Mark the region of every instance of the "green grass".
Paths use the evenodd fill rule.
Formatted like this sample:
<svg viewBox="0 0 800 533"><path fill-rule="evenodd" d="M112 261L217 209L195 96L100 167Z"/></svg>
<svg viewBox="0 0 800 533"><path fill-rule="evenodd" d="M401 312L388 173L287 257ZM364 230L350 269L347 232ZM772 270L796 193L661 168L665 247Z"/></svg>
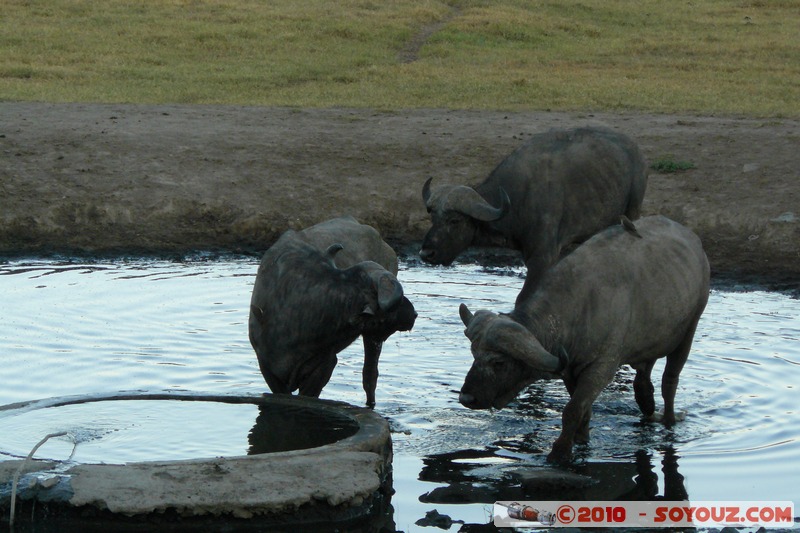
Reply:
<svg viewBox="0 0 800 533"><path fill-rule="evenodd" d="M651 168L656 171L662 173L673 173L680 172L696 168L695 164L689 161L676 160L671 156L667 156L657 160L651 164Z"/></svg>
<svg viewBox="0 0 800 533"><path fill-rule="evenodd" d="M775 117L800 115L800 45L797 35L800 13L795 0L695 0L688 2L601 0L565 1L497 0L432 1L428 0L164 0L4 0L0 14L0 100L165 103L217 103L321 107L342 106L383 108L428 107L495 109L634 110L658 112L738 113ZM414 62L402 62L400 53L424 27L438 21L447 22L427 39Z"/></svg>

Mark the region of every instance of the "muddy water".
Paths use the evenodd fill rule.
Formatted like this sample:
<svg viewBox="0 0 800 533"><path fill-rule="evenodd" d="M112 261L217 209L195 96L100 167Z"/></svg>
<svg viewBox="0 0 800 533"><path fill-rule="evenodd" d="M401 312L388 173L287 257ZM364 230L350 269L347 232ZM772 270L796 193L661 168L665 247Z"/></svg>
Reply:
<svg viewBox="0 0 800 533"><path fill-rule="evenodd" d="M401 531L423 531L414 523L432 509L468 524L487 524L493 500L573 498L591 499L688 498L696 500L791 500L800 509L800 395L800 302L777 293L713 291L697 333L694 349L682 374L676 405L687 417L672 430L640 422L631 387L633 372L625 368L595 403L591 444L577 447L572 471L593 477L595 485L567 494L542 494L522 481L525 473L545 466L544 456L560 430L560 414L567 399L562 383L550 382L533 385L509 408L496 412L470 411L457 404L457 392L472 361L456 308L463 301L473 309L509 310L522 283L521 270L461 265L444 269L405 263L398 277L420 314L414 330L388 339L381 359L376 410L391 421L395 451L393 521ZM180 262L137 260L107 262L17 261L0 264L0 352L3 362L0 383L0 405L39 398L98 392L179 390L218 393L249 393L267 391L247 338L247 309L258 260L238 257L197 259ZM322 397L363 404L360 372L363 354L359 343L345 351ZM32 448L41 437L26 424L17 429L0 419L0 438L13 440L6 457ZM159 431L130 420L146 438L123 445L138 458L137 443L158 443ZM254 413L232 414L224 411L211 424L253 425ZM246 444L243 431L230 431L231 441L217 444L237 455ZM43 446L36 456L69 454L72 447L56 442ZM197 435L192 413L180 416L180 422ZM190 437L186 447L204 448L204 438ZM162 448L167 456L176 447L165 440ZM89 420L84 425L102 427L102 421ZM653 375L659 376L664 364L658 364ZM449 529L456 532L462 524L456 521Z"/></svg>

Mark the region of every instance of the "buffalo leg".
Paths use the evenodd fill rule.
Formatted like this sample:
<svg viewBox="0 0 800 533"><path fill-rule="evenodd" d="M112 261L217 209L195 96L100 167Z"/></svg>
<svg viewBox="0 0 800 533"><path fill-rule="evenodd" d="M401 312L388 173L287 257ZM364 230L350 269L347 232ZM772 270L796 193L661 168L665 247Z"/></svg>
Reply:
<svg viewBox="0 0 800 533"><path fill-rule="evenodd" d="M591 416L591 410L593 402L604 388L612 381L616 371L616 366L601 365L597 367L588 367L576 380L574 389L570 399L566 406L562 415L562 429L561 433L554 443L551 451L547 458L549 462L564 463L572 459L572 449L578 433L584 426L588 427Z"/></svg>
<svg viewBox="0 0 800 533"><path fill-rule="evenodd" d="M590 439L589 430L589 426L591 415L591 410L588 416L584 416L576 431L574 440L578 443L588 443ZM571 399L575 391L576 383L571 377L565 377L563 380Z"/></svg>
<svg viewBox="0 0 800 533"><path fill-rule="evenodd" d="M318 397L324 387L329 381L338 360L335 354L330 357L326 358L310 372L305 376L299 388L299 394L305 396Z"/></svg>
<svg viewBox="0 0 800 533"><path fill-rule="evenodd" d="M362 372L362 385L366 395L366 405L369 407L374 407L376 402L375 393L379 374L378 367L379 358L382 350L383 342L375 338L363 336L364 352L364 362Z"/></svg>
<svg viewBox="0 0 800 533"><path fill-rule="evenodd" d="M664 413L663 422L667 427L674 425L675 421L674 401L679 381L679 376L688 357L692 344L697 325L699 318L699 314L688 330L685 336L676 349L667 356L665 368L662 377L661 391L664 402Z"/></svg>
<svg viewBox="0 0 800 533"><path fill-rule="evenodd" d="M589 443L590 439L590 431L591 411L591 407L587 410L585 410L582 418L578 425L575 433L574 442L581 444L585 444Z"/></svg>
<svg viewBox="0 0 800 533"><path fill-rule="evenodd" d="M636 401L642 413L646 417L651 417L655 411L654 388L651 379L651 373L656 360L646 362L637 364L632 366L636 370L636 374L633 385Z"/></svg>

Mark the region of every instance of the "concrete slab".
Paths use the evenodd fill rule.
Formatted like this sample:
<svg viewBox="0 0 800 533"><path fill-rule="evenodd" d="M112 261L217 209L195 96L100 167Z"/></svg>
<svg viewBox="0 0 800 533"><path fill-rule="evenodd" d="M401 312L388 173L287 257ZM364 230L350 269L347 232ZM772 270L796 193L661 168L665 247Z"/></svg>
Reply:
<svg viewBox="0 0 800 533"><path fill-rule="evenodd" d="M349 520L372 509L372 500L381 498L388 490L392 453L388 422L372 410L337 402L283 395L232 396L177 394L136 394L127 395L100 395L44 400L10 407L23 410L113 399L163 399L215 401L258 404L269 402L310 408L346 416L357 422L360 429L353 435L331 444L309 449L244 456L202 458L180 461L153 461L123 464L69 464L50 461L0 461L0 508L6 518L10 507L12 479L16 471L22 466L16 506L36 503L39 509L47 508L50 514L68 515L77 510L84 514L88 508L107 517L137 517L169 514L184 517L272 518L285 525L291 524L293 514L301 514L297 520L308 522L308 510L334 524L338 518Z"/></svg>

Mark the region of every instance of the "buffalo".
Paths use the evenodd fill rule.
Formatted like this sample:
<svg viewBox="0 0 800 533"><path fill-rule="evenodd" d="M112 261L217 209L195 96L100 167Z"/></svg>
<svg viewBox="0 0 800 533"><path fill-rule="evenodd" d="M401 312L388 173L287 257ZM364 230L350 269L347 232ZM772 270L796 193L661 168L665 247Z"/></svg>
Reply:
<svg viewBox="0 0 800 533"><path fill-rule="evenodd" d="M427 263L448 265L469 246L498 246L521 250L527 269L526 292L534 289L544 272L571 247L616 222L622 214L633 220L639 217L647 181L647 167L643 156L635 142L625 135L605 128L587 127L567 130L556 130L536 135L506 158L478 186L447 185L432 189L430 177L424 184L422 195L433 224L425 236L420 252L421 259Z"/></svg>
<svg viewBox="0 0 800 533"><path fill-rule="evenodd" d="M298 390L301 395L317 397L328 382L337 362L337 354L358 337L362 335L365 355L362 378L367 405L374 406L378 371L378 361L384 341L396 331L407 331L412 328L417 315L411 302L404 296L402 287L396 278L398 268L396 255L374 228L359 223L350 216L324 222L301 231L288 230L265 252L259 267L251 299L249 322L249 339L258 359L260 370L273 393L291 393Z"/></svg>
<svg viewBox="0 0 800 533"><path fill-rule="evenodd" d="M662 420L667 427L675 423L674 401L680 373L689 354L695 331L709 295L709 265L699 238L687 228L662 216L653 216L607 228L578 247L546 273L536 291L517 301L512 312L497 314L483 309L473 314L463 303L459 311L475 359L458 397L463 406L473 409L503 408L527 385L540 379L562 378L570 397L562 416L562 430L547 458L555 463L571 460L573 442L588 442L592 404L604 387L610 383L621 365L628 364L636 370L633 386L637 404L645 417L653 417L655 411L654 390L650 375L657 358L667 357L661 385L664 408Z"/></svg>

